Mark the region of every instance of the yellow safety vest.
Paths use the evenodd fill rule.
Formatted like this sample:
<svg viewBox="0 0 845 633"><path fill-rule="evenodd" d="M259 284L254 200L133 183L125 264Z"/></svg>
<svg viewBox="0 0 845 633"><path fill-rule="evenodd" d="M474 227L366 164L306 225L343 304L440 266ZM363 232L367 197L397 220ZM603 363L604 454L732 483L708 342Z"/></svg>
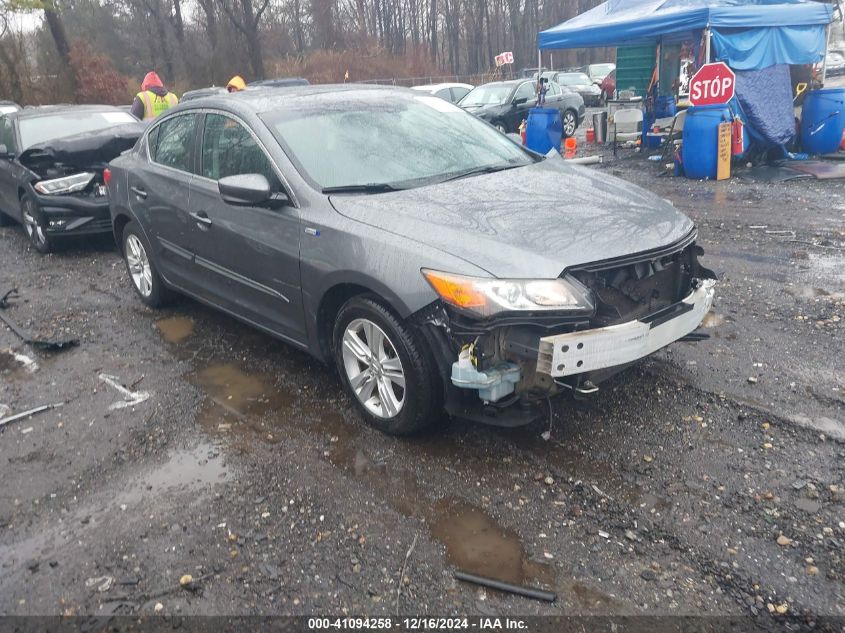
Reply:
<svg viewBox="0 0 845 633"><path fill-rule="evenodd" d="M178 99L175 94L168 92L163 98L150 90L138 92L137 97L141 99L144 105L144 109L143 120L150 120L155 118L170 108L178 105Z"/></svg>

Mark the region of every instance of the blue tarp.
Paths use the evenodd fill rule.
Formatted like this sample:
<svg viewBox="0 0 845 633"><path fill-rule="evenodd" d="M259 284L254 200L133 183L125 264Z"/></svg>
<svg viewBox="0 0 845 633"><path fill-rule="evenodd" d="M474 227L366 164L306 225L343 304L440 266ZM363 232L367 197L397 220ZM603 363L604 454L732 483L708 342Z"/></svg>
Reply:
<svg viewBox="0 0 845 633"><path fill-rule="evenodd" d="M823 26L790 26L786 27L764 27L745 29L712 29L712 44L715 60L724 61L734 70L749 70L762 69L777 64L812 64L823 60L826 42L825 32Z"/></svg>
<svg viewBox="0 0 845 633"><path fill-rule="evenodd" d="M736 95L735 100L739 102L741 117L746 124L746 129L757 146L766 148L789 144L795 135L795 125L789 65L779 64L760 70L736 71Z"/></svg>
<svg viewBox="0 0 845 633"><path fill-rule="evenodd" d="M747 68L759 68L776 63L812 63L820 60L824 50L824 26L832 21L833 5L809 0L610 0L557 26L539 33L540 49L552 49L609 46L628 46L653 43L659 40L667 41L689 36L709 26L722 46L726 59L732 63L736 58ZM746 48L755 41L775 44L770 56L760 52L754 60Z"/></svg>

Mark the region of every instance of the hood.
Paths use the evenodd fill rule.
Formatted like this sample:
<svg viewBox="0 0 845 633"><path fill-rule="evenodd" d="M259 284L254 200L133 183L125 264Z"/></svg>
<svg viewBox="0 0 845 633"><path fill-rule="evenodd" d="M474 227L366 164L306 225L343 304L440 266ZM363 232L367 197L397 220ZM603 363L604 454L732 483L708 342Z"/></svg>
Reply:
<svg viewBox="0 0 845 633"><path fill-rule="evenodd" d="M602 172L567 164L561 158L550 158L534 165L403 191L372 195L333 195L330 200L338 212L350 218L402 236L461 258L500 278L555 278L568 268L667 246L679 241L694 229L692 221L667 202L641 188Z"/></svg>
<svg viewBox="0 0 845 633"><path fill-rule="evenodd" d="M141 122L123 124L92 132L88 132L44 142L31 146L21 154L19 161L37 173L44 168L58 163L82 169L86 169L97 166L103 166L123 152L133 147L147 126Z"/></svg>
<svg viewBox="0 0 845 633"><path fill-rule="evenodd" d="M148 72L145 76L142 82L141 87L141 91L151 90L157 88L164 89L164 85L157 73L153 72Z"/></svg>

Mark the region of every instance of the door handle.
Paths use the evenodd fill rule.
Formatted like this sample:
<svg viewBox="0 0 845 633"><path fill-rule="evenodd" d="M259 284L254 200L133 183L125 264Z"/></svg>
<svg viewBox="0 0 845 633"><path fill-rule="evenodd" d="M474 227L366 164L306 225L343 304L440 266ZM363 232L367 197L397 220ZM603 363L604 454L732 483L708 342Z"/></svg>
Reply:
<svg viewBox="0 0 845 633"><path fill-rule="evenodd" d="M204 211L199 212L190 212L189 216L197 222L202 227L206 228L212 226L212 221Z"/></svg>
<svg viewBox="0 0 845 633"><path fill-rule="evenodd" d="M129 188L134 194L140 198L145 199L147 198L147 192L142 189L141 189L137 187L133 186Z"/></svg>

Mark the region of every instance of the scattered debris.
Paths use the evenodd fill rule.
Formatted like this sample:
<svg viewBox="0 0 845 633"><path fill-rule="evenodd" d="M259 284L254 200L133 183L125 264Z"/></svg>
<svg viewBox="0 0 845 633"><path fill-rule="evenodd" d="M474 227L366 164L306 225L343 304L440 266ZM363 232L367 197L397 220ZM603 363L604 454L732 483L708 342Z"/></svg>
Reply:
<svg viewBox="0 0 845 633"><path fill-rule="evenodd" d="M557 598L557 594L547 591L530 587L525 587L480 576L459 570L454 573L454 577L459 580L502 591L534 599L550 602L555 602Z"/></svg>
<svg viewBox="0 0 845 633"><path fill-rule="evenodd" d="M3 312L9 305L9 300L19 296L17 288L13 288L0 297L0 321L2 321L8 326L11 331L27 344L38 349L57 351L69 348L79 344L79 340L74 338L68 339L39 339L22 329Z"/></svg>
<svg viewBox="0 0 845 633"><path fill-rule="evenodd" d="M60 402L60 403L44 405L12 415L0 419L0 427L4 426L15 421L27 418L33 415L49 410L62 406L64 403Z"/></svg>
<svg viewBox="0 0 845 633"><path fill-rule="evenodd" d="M103 593L110 590L114 582L114 578L110 576L101 576L99 577L94 577L90 578L85 581L85 586L89 588L96 588L98 592Z"/></svg>
<svg viewBox="0 0 845 633"><path fill-rule="evenodd" d="M791 539L782 534L777 538L777 544L784 547L788 546L792 543Z"/></svg>
<svg viewBox="0 0 845 633"><path fill-rule="evenodd" d="M405 577L405 572L408 562L417 542L418 536L419 535L415 534L412 542L407 552L402 566L400 571L398 584L395 608L395 612L398 617L399 614L399 605L403 584L403 580Z"/></svg>
<svg viewBox="0 0 845 633"><path fill-rule="evenodd" d="M123 400L114 403L110 405L109 410L113 410L136 406L141 403L150 398L151 392L142 391L134 392L121 385L118 377L102 373L99 376L100 380L115 389L123 396Z"/></svg>
<svg viewBox="0 0 845 633"><path fill-rule="evenodd" d="M598 533L599 536L605 539L609 539L610 538L610 534L608 532L601 530L599 530Z"/></svg>
<svg viewBox="0 0 845 633"><path fill-rule="evenodd" d="M184 588L188 589L192 586L193 582L193 576L189 574L185 574L180 577L179 582L180 586Z"/></svg>

